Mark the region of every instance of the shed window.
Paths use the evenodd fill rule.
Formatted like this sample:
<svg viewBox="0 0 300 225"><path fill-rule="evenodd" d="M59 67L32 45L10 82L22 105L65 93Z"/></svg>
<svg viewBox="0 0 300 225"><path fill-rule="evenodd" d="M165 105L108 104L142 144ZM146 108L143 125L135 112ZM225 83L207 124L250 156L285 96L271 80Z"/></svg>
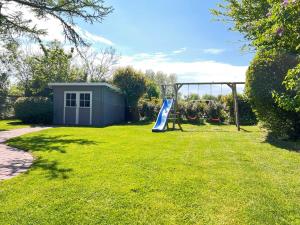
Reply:
<svg viewBox="0 0 300 225"><path fill-rule="evenodd" d="M66 107L76 107L76 93L67 93L66 96Z"/></svg>
<svg viewBox="0 0 300 225"><path fill-rule="evenodd" d="M81 93L80 96L80 107L83 108L90 108L90 93Z"/></svg>

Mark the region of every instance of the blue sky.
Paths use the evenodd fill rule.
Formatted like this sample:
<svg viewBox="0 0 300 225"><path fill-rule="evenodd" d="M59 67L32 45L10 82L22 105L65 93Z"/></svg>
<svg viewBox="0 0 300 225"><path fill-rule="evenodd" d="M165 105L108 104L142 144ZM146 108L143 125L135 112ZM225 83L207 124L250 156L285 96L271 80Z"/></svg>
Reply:
<svg viewBox="0 0 300 225"><path fill-rule="evenodd" d="M105 0L106 4L114 7L114 12L104 19L102 24L96 23L92 25L79 21L76 28L80 34L92 44L92 48L98 50L112 45L122 55L118 66L125 66L130 65L138 69L145 71L149 69L156 71L162 71L169 74L176 73L180 82L237 81L245 81L245 73L253 54L240 53L243 39L241 35L237 33L229 31L223 23L219 22L213 21L213 17L210 13L210 9L215 8L217 3L222 0L151 0ZM55 39L60 41L64 41L64 36L59 22L53 18L46 20L36 19L30 10L22 9L24 16L39 28L47 29L49 34L44 37L45 42ZM14 5L11 4L8 11L14 9Z"/></svg>
<svg viewBox="0 0 300 225"><path fill-rule="evenodd" d="M102 24L87 25L80 22L81 27L94 35L105 38L115 48L122 54L121 66L131 65L138 69L144 70L151 69L155 71L163 71L167 73L176 73L180 82L211 81L245 81L245 72L253 55L249 53L242 53L240 49L243 43L243 38L239 33L233 32L228 30L228 26L220 22L213 21L213 17L210 12L210 9L215 8L217 3L222 0L211 0L207 1L193 0L128 0L124 1L116 0L106 0L106 4L114 6L114 12L105 19ZM107 45L100 41L93 44L94 48L101 48ZM218 90L221 88L216 86L213 90Z"/></svg>
<svg viewBox="0 0 300 225"><path fill-rule="evenodd" d="M81 26L90 32L104 37L115 43L115 47L124 55L131 55L141 53L166 53L175 51L186 47L186 51L181 54L176 55L176 60L190 61L199 60L214 60L238 66L244 66L248 65L251 58L251 54L241 53L240 49L242 37L237 33L228 31L227 27L222 23L212 21L213 17L210 13L209 9L214 8L220 0L198 1L200 0L155 0L151 1L145 0L128 0L124 1L114 0L107 0L106 3L114 7L114 12L106 18L102 24L87 25L81 24ZM219 49L221 54L217 54L217 50L214 54L206 49Z"/></svg>

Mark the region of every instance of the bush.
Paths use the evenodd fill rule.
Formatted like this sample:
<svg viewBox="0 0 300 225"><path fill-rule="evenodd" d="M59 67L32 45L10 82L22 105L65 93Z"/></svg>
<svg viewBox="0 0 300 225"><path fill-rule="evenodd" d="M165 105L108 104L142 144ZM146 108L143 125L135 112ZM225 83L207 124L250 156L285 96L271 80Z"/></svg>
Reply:
<svg viewBox="0 0 300 225"><path fill-rule="evenodd" d="M289 112L281 108L276 104L272 94L275 91L279 93L287 92L282 83L289 69L293 68L299 63L296 57L292 55L271 53L265 54L259 53L252 62L247 72L246 92L252 106L256 114L258 119L271 135L281 138L300 138L300 115L294 112Z"/></svg>
<svg viewBox="0 0 300 225"><path fill-rule="evenodd" d="M15 114L16 118L21 120L21 121L25 123L42 124L50 124L52 123L53 115L53 107L52 103L48 98L44 97L20 97L22 98L18 98L14 106Z"/></svg>
<svg viewBox="0 0 300 225"><path fill-rule="evenodd" d="M184 116L186 117L187 121L192 122L199 122L201 118L203 118L205 114L205 112L206 104L202 102L196 101L189 101L183 103L184 111Z"/></svg>
<svg viewBox="0 0 300 225"><path fill-rule="evenodd" d="M210 120L214 119L218 119L222 122L224 122L229 119L228 113L226 113L225 108L225 106L219 102L214 102L212 101L208 103L205 108L205 113L209 121Z"/></svg>
<svg viewBox="0 0 300 225"><path fill-rule="evenodd" d="M243 95L238 95L239 118L240 124L243 125L253 125L257 124L257 119L255 114L252 109L251 105L247 96ZM228 112L229 116L229 121L230 123L234 123L235 119L234 110L234 102L232 94L228 94L230 95L222 96L221 98L221 102L226 105L226 111Z"/></svg>
<svg viewBox="0 0 300 225"><path fill-rule="evenodd" d="M162 100L155 98L150 100L146 99L141 99L138 104L138 108L139 112L140 115L143 119L151 121L155 121L158 115L162 104Z"/></svg>
<svg viewBox="0 0 300 225"><path fill-rule="evenodd" d="M144 98L146 98L150 100L153 98L155 99L159 98L160 95L159 88L155 82L151 80L147 79L146 82L146 92L144 96Z"/></svg>
<svg viewBox="0 0 300 225"><path fill-rule="evenodd" d="M113 78L113 84L120 88L124 93L126 95L128 108L130 109L128 113L128 118L133 121L138 121L139 117L138 108L137 109L139 99L145 94L146 90L146 80L145 75L141 72L135 70L131 67L126 67L124 68L120 68L114 73Z"/></svg>

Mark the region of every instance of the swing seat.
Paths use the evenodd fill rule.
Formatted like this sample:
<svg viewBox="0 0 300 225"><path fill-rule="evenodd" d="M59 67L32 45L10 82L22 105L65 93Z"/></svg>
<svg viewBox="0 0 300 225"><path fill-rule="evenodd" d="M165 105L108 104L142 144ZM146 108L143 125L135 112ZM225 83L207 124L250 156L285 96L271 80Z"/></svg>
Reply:
<svg viewBox="0 0 300 225"><path fill-rule="evenodd" d="M211 118L209 121L213 123L221 123L221 122L220 118Z"/></svg>
<svg viewBox="0 0 300 225"><path fill-rule="evenodd" d="M197 116L187 116L188 121L189 120L193 120L191 121L196 120L200 118Z"/></svg>

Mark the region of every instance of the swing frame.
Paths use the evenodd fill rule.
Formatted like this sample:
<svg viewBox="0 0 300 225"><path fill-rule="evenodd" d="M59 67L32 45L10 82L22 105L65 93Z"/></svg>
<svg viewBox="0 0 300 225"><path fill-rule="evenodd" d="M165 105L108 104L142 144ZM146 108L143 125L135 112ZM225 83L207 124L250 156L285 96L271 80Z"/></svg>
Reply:
<svg viewBox="0 0 300 225"><path fill-rule="evenodd" d="M165 98L166 94L167 87L173 86L174 92L174 110L175 114L176 114L178 107L178 95L179 91L182 87L187 85L189 89L190 84L191 85L198 85L198 87L202 85L221 85L221 89L222 87L222 85L226 85L230 87L231 88L234 101L234 105L235 123L238 131L241 131L239 119L238 100L237 89L237 85L243 85L246 83L244 82L191 82L189 83L176 83L173 85L162 85L163 98ZM175 128L176 121L174 119L173 124L173 128Z"/></svg>

